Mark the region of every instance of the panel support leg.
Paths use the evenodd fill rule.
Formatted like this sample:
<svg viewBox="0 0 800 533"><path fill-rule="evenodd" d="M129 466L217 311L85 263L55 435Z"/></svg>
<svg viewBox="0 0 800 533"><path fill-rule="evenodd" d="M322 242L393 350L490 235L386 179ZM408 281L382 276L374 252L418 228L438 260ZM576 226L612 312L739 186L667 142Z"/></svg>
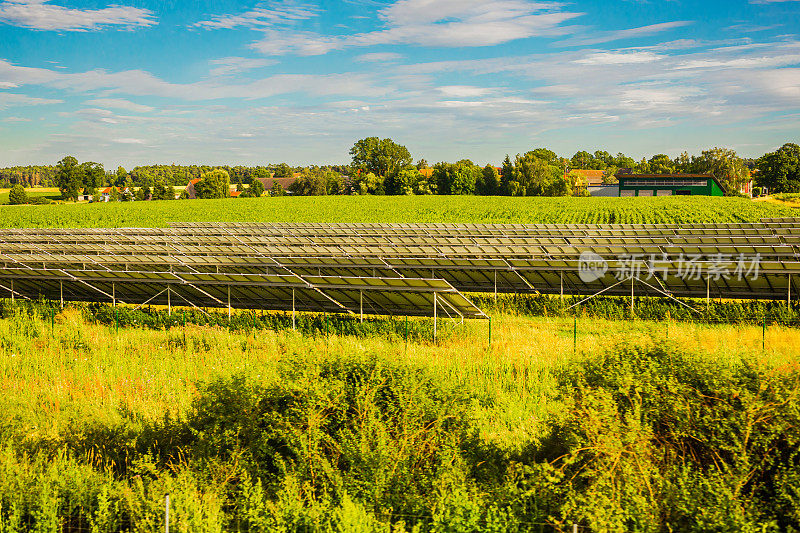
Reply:
<svg viewBox="0 0 800 533"><path fill-rule="evenodd" d="M63 309L64 307L63 287L63 280L60 280L60 308Z"/></svg>
<svg viewBox="0 0 800 533"><path fill-rule="evenodd" d="M231 314L231 302L230 289L230 285L227 285L227 308L228 318L230 322Z"/></svg>
<svg viewBox="0 0 800 533"><path fill-rule="evenodd" d="M709 310L710 302L710 276L707 275L707 283L706 304L706 308L707 312Z"/></svg>
<svg viewBox="0 0 800 533"><path fill-rule="evenodd" d="M115 307L116 305L115 287L115 283L113 281L112 284L112 307Z"/></svg>
<svg viewBox="0 0 800 533"><path fill-rule="evenodd" d="M788 273L787 299L787 309L789 309L791 304L791 295L792 275Z"/></svg>
<svg viewBox="0 0 800 533"><path fill-rule="evenodd" d="M168 316L171 316L171 290L168 285L166 292L167 292L167 294L168 312Z"/></svg>
<svg viewBox="0 0 800 533"><path fill-rule="evenodd" d="M363 323L363 291L361 290L359 291L360 301L360 322Z"/></svg>
<svg viewBox="0 0 800 533"><path fill-rule="evenodd" d="M560 275L560 298L563 306L564 293L563 282L563 270L559 271Z"/></svg>
<svg viewBox="0 0 800 533"><path fill-rule="evenodd" d="M15 300L14 285L14 281L12 278L10 283L11 287L11 300L13 304Z"/></svg>
<svg viewBox="0 0 800 533"><path fill-rule="evenodd" d="M631 301L630 305L631 315L632 317L634 314L634 284L635 280L633 276L631 278Z"/></svg>
<svg viewBox="0 0 800 533"><path fill-rule="evenodd" d="M292 288L292 329L296 331L295 304L295 290L296 289Z"/></svg>
<svg viewBox="0 0 800 533"><path fill-rule="evenodd" d="M496 304L497 298L497 271L495 268L494 273L494 300Z"/></svg>

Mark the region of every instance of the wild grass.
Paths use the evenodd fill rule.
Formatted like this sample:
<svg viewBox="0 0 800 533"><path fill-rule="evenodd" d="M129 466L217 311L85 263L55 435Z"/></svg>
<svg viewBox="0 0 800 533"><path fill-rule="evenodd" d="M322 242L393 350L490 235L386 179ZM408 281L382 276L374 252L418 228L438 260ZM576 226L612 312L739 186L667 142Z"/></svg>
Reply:
<svg viewBox="0 0 800 533"><path fill-rule="evenodd" d="M19 306L0 323L0 531L153 531L163 529L163 498L168 491L173 501L173 526L179 531L560 531L576 522L595 530L666 530L669 524L701 532L705 526L764 524L767 531L798 523L796 519L774 522L775 513L798 512L795 504L759 516L748 502L760 497L751 486L741 498L715 485L707 505L731 505L731 514L701 521L671 509L665 519L647 491L659 491L668 510L691 498L668 458L660 458L659 440L624 414L638 394L657 388L648 398L659 398L685 383L709 397L718 394L728 406L752 397L751 389L777 395L741 409L769 409L769 430L753 428L759 439L777 439L790 419L776 405L794 406L800 359L800 331L780 326L718 325L578 318L568 317L534 317L498 313L493 317L491 346L487 321L441 322L441 341L416 340L407 344L396 336L306 335L288 329L232 331L218 326L181 325L162 330L121 327L88 321L82 308L66 308L52 319ZM608 391L628 391L615 409L596 383L572 383L582 375L614 380ZM730 467L704 474L704 482L735 482L733 458ZM787 454L786 472L793 472L797 444L773 442ZM600 471L584 464L587 450L596 450ZM641 529L623 515L641 511ZM686 430L699 435L720 421ZM721 441L712 445L723 456L729 444ZM686 457L682 460L708 468L703 459ZM586 431L598 423L604 440ZM695 402L691 394L681 392L681 402Z"/></svg>

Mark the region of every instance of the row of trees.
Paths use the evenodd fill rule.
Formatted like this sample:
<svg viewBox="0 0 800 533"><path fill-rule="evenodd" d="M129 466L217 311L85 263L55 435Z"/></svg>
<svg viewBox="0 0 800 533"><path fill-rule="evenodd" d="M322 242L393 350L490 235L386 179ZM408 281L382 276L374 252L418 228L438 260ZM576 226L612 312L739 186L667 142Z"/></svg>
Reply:
<svg viewBox="0 0 800 533"><path fill-rule="evenodd" d="M768 154L757 160L740 158L733 149L713 148L691 156L686 152L673 159L663 153L637 161L621 153L614 155L604 151L589 152L579 151L570 158L564 158L545 148L540 148L515 156L513 160L507 155L498 174L491 165L481 168L468 160L434 165L432 177L421 171L422 164L412 165L409 150L391 140L371 137L356 142L350 152L352 164L356 171L354 192L377 194L495 194L515 196L560 196L586 193L569 171L578 169L603 170L605 182L616 182L614 176L619 168L630 168L634 173L657 174L684 173L711 173L730 194L736 194L753 173L757 184L776 192L800 191L800 177L798 171L797 145L788 144L776 152Z"/></svg>
<svg viewBox="0 0 800 533"><path fill-rule="evenodd" d="M569 171L577 169L603 170L606 181L613 182L618 168L629 168L638 173L712 173L729 193L735 193L752 174L757 186L768 188L772 192L800 192L800 146L790 143L757 159L741 159L734 150L719 148L706 150L697 155L682 154L675 158L660 154L637 161L621 153L579 151L570 158L564 158L545 148L538 148L512 158L508 155L499 169L492 165L480 166L467 159L453 163L441 162L431 166L423 159L415 164L408 149L390 139L370 137L357 141L350 151L351 165L300 168L300 175L289 191L297 195L372 194L406 195L411 194L459 194L533 196L553 196L585 194ZM122 167L108 173L100 163L81 162L69 155L52 167L29 166L0 169L0 184L43 185L58 186L64 199L75 200L81 193L96 194L98 188L108 185L145 189L152 198L170 197L173 185L184 185L194 178L204 177L199 185L198 197L226 197L220 180L236 184L243 196L259 196L264 193L260 178L291 178L297 169L285 164L251 167L238 166L168 165L139 166L128 172ZM279 186L269 193L280 196L284 190Z"/></svg>

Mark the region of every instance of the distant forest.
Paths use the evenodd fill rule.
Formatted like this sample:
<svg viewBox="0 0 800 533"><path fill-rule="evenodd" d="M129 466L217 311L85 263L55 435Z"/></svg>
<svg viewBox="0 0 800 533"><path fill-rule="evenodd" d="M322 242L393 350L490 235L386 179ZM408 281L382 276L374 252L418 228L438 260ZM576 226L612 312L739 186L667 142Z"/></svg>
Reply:
<svg viewBox="0 0 800 533"><path fill-rule="evenodd" d="M525 196L563 196L587 194L585 182L573 170L600 170L603 183L615 183L618 169L628 168L637 173L667 174L676 173L712 173L730 196L738 194L743 184L754 178L756 186L766 188L771 192L800 192L800 146L791 142L758 158L740 158L733 149L711 148L693 156L685 152L674 158L661 154L636 160L622 153L612 154L605 151L579 151L569 158L560 156L547 148L538 148L482 167L467 158L454 163L441 162L430 165L423 158L415 161L407 148L389 139L369 137L357 141L350 150L350 165L336 165L292 167L284 163L259 166L195 165L156 164L109 170L94 162L78 163L74 157L66 157L53 166L21 166L0 169L0 186L8 188L18 183L24 187L46 186L67 189L65 182L71 182L70 199L79 187L91 191L110 185L121 187L165 187L184 186L191 180L218 170L224 171L231 184L245 186L264 178L296 178L288 192L301 195L360 194L390 195L423 194L463 194Z"/></svg>

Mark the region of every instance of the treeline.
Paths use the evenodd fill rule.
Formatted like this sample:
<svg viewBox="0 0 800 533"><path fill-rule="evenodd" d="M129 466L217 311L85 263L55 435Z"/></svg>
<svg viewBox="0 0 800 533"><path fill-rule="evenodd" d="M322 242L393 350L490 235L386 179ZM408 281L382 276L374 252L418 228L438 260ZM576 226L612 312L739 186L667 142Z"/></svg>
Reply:
<svg viewBox="0 0 800 533"><path fill-rule="evenodd" d="M89 195L99 187L112 185L122 188L165 188L181 186L214 170L223 170L239 189L265 178L297 178L288 191L298 195L369 194L380 195L415 195L438 194L470 195L547 196L586 195L586 181L577 175L576 170L603 170L603 183L615 183L617 170L625 168L637 173L669 174L674 173L708 173L714 175L729 195L736 194L752 178L758 188L765 188L771 193L800 192L800 146L791 142L757 159L740 158L732 149L713 148L692 156L685 152L674 158L661 153L638 161L622 153L579 151L569 158L560 156L547 148L537 148L512 157L507 154L500 167L490 164L481 166L468 159L431 165L424 159L414 160L408 149L390 139L369 137L357 141L350 151L351 163L347 165L292 167L284 163L259 166L159 165L138 166L129 171L122 167L112 171L105 170L101 164L92 162L79 163L74 157L68 156L54 166L31 166L0 169L0 186L55 186L61 189L65 199L75 197L81 188ZM269 194L282 194L284 189L278 188Z"/></svg>

